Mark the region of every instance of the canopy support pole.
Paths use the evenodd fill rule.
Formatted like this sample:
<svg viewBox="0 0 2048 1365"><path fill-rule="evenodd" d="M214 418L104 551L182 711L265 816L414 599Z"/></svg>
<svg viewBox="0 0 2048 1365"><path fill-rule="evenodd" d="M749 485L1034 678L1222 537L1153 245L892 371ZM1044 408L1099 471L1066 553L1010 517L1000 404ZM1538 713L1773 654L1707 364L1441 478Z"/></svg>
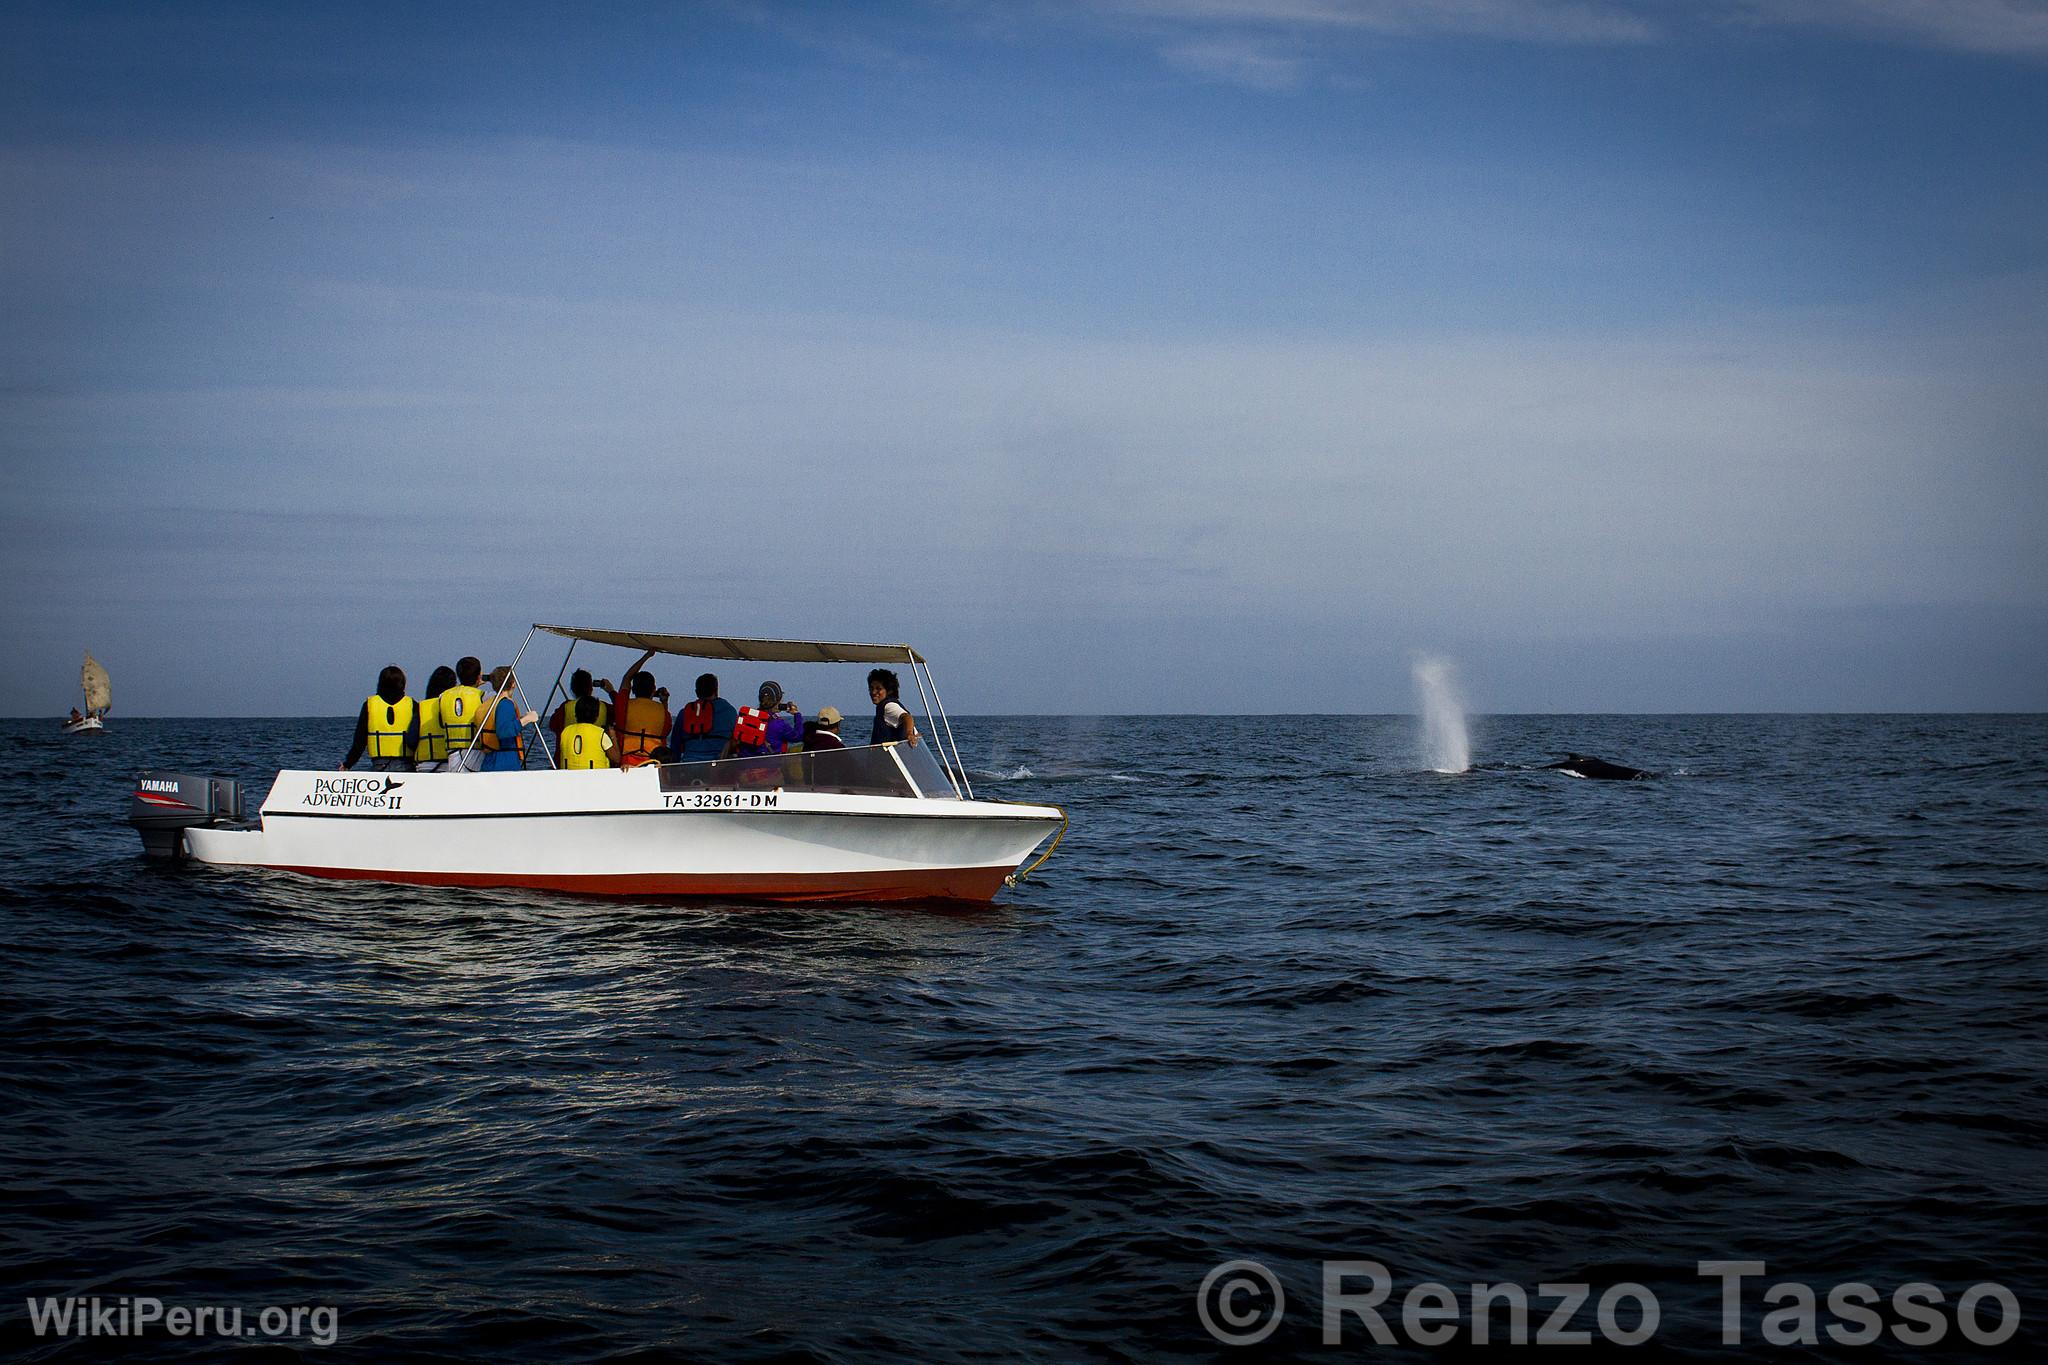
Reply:
<svg viewBox="0 0 2048 1365"><path fill-rule="evenodd" d="M546 702L549 709L541 713L543 717L540 728L546 728L546 717L551 716L555 693L561 688L576 646L580 641L573 639L566 653L562 664L546 698ZM574 718L573 714L567 717L567 723L573 723ZM550 751L551 766L554 766L553 755ZM567 694L564 693L566 706Z"/></svg>
<svg viewBox="0 0 2048 1365"><path fill-rule="evenodd" d="M468 771L467 759L480 740L484 731L484 724L488 722L490 714L495 711L496 697L484 716L479 717L479 723L475 728L468 746L463 750L464 762L461 770ZM513 662L508 671L515 680L515 693L517 669L526 647L538 626L530 629L515 655ZM550 760L552 764L552 754Z"/></svg>
<svg viewBox="0 0 2048 1365"><path fill-rule="evenodd" d="M952 757L957 781L967 799L975 799L970 779L937 689L935 678L931 673L928 664L913 661L913 672L921 671L930 685L930 699L936 710L948 744L952 750ZM920 689L924 691L924 683L920 682Z"/></svg>
<svg viewBox="0 0 2048 1365"><path fill-rule="evenodd" d="M908 660L914 680L917 684L924 704L924 713L928 720L935 720L936 714L933 705L933 692L927 686L927 680L920 668L918 658L912 652ZM946 748L939 725L934 724L929 727L930 737L942 768L946 766Z"/></svg>
<svg viewBox="0 0 2048 1365"><path fill-rule="evenodd" d="M510 666L509 678L512 683L512 691L515 698L515 707L525 702L523 690L519 684L518 668L525 649L530 642L534 632L530 627L528 634L524 639ZM542 746L548 757L550 768L554 767L554 760L552 752L543 741ZM483 732L479 729L477 738ZM515 713L515 721L519 717Z"/></svg>
<svg viewBox="0 0 2048 1365"><path fill-rule="evenodd" d="M537 742L548 760L549 769L558 768L553 751L546 738L547 731L544 722L537 720L535 725ZM522 711L532 711L515 673L513 680L513 692Z"/></svg>

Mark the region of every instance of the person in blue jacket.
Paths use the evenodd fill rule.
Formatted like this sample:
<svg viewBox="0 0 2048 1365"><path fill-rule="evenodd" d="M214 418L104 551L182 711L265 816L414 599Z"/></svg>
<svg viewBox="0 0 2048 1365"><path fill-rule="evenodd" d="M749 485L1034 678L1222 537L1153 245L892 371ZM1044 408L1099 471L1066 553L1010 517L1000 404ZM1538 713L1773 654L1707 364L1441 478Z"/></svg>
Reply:
<svg viewBox="0 0 2048 1365"><path fill-rule="evenodd" d="M519 715L513 701L515 685L510 667L506 666L493 670L488 679L498 696L489 705L489 722L476 747L482 757L478 771L515 771L523 769L525 753L522 731L525 724L537 722L537 716L530 712L524 716Z"/></svg>
<svg viewBox="0 0 2048 1365"><path fill-rule="evenodd" d="M668 747L680 755L683 762L703 762L719 759L732 735L737 718L737 711L733 704L719 696L719 679L708 671L696 680L696 700L686 704L679 713L673 728Z"/></svg>

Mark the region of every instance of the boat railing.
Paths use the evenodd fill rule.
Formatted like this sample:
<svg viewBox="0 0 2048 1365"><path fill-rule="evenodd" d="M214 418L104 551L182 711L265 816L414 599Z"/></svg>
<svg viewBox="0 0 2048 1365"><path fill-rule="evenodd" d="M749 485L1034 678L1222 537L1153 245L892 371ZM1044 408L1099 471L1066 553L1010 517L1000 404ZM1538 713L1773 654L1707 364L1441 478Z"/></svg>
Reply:
<svg viewBox="0 0 2048 1365"><path fill-rule="evenodd" d="M659 782L662 792L715 791L755 792L784 789L840 794L957 799L957 790L945 770L921 745L891 744L740 757L700 762L664 763L659 767Z"/></svg>

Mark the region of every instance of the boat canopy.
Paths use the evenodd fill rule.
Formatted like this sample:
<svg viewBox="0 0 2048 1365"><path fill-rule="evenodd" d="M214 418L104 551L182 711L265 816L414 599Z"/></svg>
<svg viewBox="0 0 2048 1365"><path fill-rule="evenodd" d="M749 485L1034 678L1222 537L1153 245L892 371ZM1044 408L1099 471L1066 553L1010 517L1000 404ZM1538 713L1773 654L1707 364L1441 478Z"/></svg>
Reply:
<svg viewBox="0 0 2048 1365"><path fill-rule="evenodd" d="M926 663L925 658L908 645L704 636L601 629L537 623L533 629L576 640L680 656L733 661L811 663Z"/></svg>

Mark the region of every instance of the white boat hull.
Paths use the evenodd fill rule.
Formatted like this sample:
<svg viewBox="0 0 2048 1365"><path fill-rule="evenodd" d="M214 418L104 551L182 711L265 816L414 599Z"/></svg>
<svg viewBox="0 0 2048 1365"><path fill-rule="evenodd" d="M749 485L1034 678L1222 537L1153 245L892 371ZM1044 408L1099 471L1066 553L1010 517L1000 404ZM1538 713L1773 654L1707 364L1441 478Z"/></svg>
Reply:
<svg viewBox="0 0 2048 1365"><path fill-rule="evenodd" d="M62 729L64 734L98 733L105 731L104 720L96 716L88 716L74 722L70 721L63 723Z"/></svg>
<svg viewBox="0 0 2048 1365"><path fill-rule="evenodd" d="M279 774L255 828L191 828L183 831L187 855L205 863L266 867L314 876L432 885L540 888L601 895L720 896L793 900L934 898L987 900L1064 818L1057 807L790 790L663 791L654 768L565 772L338 774L290 771Z"/></svg>

